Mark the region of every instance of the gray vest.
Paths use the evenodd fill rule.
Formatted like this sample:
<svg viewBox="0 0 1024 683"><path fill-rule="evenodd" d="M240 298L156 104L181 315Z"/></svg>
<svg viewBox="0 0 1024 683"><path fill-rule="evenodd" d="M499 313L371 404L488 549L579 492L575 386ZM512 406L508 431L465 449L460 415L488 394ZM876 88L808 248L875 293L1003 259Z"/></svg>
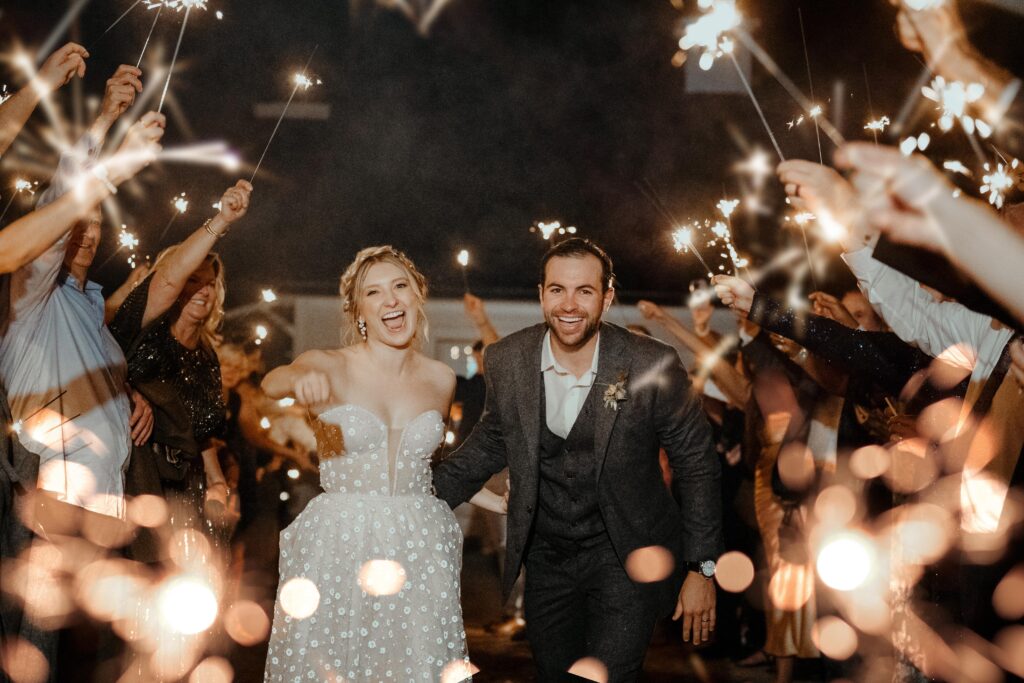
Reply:
<svg viewBox="0 0 1024 683"><path fill-rule="evenodd" d="M595 412L601 394L596 384L592 388L567 438L562 439L547 427L543 378L541 384L541 433L539 443L539 463L540 473L536 533L555 546L573 544L586 547L602 542L608 536L598 503L597 478L597 464L594 452Z"/></svg>

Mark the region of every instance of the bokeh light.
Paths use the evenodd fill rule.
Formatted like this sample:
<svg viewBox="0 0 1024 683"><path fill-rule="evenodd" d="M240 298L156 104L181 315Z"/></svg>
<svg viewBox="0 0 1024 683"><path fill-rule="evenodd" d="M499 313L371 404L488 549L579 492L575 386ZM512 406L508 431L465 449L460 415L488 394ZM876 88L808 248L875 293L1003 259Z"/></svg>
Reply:
<svg viewBox="0 0 1024 683"><path fill-rule="evenodd" d="M625 570L631 579L639 583L650 583L663 580L671 574L675 565L675 561L671 552L662 546L649 546L636 549L628 555L625 565Z"/></svg>
<svg viewBox="0 0 1024 683"><path fill-rule="evenodd" d="M840 618L833 616L824 616L816 621L812 630L812 638L815 644L823 654L834 660L841 661L848 659L856 652L858 645L858 637L856 631L848 624Z"/></svg>
<svg viewBox="0 0 1024 683"><path fill-rule="evenodd" d="M586 657L577 661L568 669L568 673L590 681L598 683L607 683L609 677L607 668L599 659L592 657Z"/></svg>
<svg viewBox="0 0 1024 683"><path fill-rule="evenodd" d="M295 619L304 619L312 615L319 608L320 594L318 589L312 581L303 577L295 577L285 582L281 587L279 593L279 602L284 612Z"/></svg>
<svg viewBox="0 0 1024 683"><path fill-rule="evenodd" d="M870 541L864 534L850 531L832 535L824 541L817 557L817 570L822 581L831 588L841 591L851 591L863 585L871 573L875 559L875 553Z"/></svg>
<svg viewBox="0 0 1024 683"><path fill-rule="evenodd" d="M390 560L382 560L378 559L369 561L363 564L360 570L358 580L359 586L367 593L374 596L391 595L400 592L406 581L406 572L400 563Z"/></svg>
<svg viewBox="0 0 1024 683"><path fill-rule="evenodd" d="M167 503L161 497L146 494L134 497L128 504L128 518L138 526L150 528L156 528L166 523L168 515Z"/></svg>
<svg viewBox="0 0 1024 683"><path fill-rule="evenodd" d="M186 635L195 634L205 630L213 624L218 610L217 600L212 589L208 583L194 576L181 575L168 580L160 587L157 598L157 608L162 623L173 632Z"/></svg>
<svg viewBox="0 0 1024 683"><path fill-rule="evenodd" d="M888 471L891 461L889 453L886 449L880 446L865 446L854 451L851 456L849 466L854 475L863 480L869 480L883 475Z"/></svg>
<svg viewBox="0 0 1024 683"><path fill-rule="evenodd" d="M234 676L234 672L230 663L222 657L208 657L198 664L189 676L188 683L232 683Z"/></svg>
<svg viewBox="0 0 1024 683"><path fill-rule="evenodd" d="M264 609L255 602L248 600L239 600L231 605L226 611L224 618L224 627L229 636L241 646L251 646L261 642L266 638L270 630L270 620Z"/></svg>
<svg viewBox="0 0 1024 683"><path fill-rule="evenodd" d="M738 593L745 591L752 584L755 574L755 569L752 561L744 554L738 551L731 551L722 555L716 563L715 578L721 588L729 592Z"/></svg>
<svg viewBox="0 0 1024 683"><path fill-rule="evenodd" d="M823 490L818 496L815 502L814 509L815 516L824 524L838 527L845 526L853 520L857 512L857 500L855 496L847 487L840 485L832 485Z"/></svg>

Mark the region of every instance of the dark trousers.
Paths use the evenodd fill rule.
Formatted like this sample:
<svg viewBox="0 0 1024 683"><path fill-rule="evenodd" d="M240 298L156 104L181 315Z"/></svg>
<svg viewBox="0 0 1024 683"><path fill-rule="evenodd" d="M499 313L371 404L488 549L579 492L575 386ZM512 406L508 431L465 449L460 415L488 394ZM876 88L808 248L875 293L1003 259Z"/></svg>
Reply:
<svg viewBox="0 0 1024 683"><path fill-rule="evenodd" d="M635 681L641 672L644 658L659 612L628 577L607 539L590 548L556 546L536 536L532 541L526 560L525 616L527 624L527 634L541 681L554 682L582 680L567 674L568 668L584 657L596 658L608 669L608 683Z"/></svg>

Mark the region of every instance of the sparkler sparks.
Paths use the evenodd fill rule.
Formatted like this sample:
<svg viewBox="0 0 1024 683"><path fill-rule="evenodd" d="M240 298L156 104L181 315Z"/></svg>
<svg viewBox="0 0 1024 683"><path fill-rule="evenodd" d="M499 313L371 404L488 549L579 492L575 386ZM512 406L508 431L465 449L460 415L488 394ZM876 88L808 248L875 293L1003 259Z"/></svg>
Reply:
<svg viewBox="0 0 1024 683"><path fill-rule="evenodd" d="M723 199L718 202L717 207L724 217L728 219L738 206L741 200L733 200Z"/></svg>
<svg viewBox="0 0 1024 683"><path fill-rule="evenodd" d="M943 77L937 76L930 85L922 88L922 94L928 99L937 103L942 113L938 121L939 128L945 132L951 130L955 122L959 121L965 132L970 135L977 131L982 138L991 136L992 128L985 122L968 114L968 107L983 98L985 87L979 83L965 84L959 81L947 82Z"/></svg>
<svg viewBox="0 0 1024 683"><path fill-rule="evenodd" d="M138 239L134 234L127 230L127 226L123 225L122 226L118 236L118 240L120 248L128 248L126 249L134 250L140 243Z"/></svg>
<svg viewBox="0 0 1024 683"><path fill-rule="evenodd" d="M684 253L691 252L696 256L706 271L709 279L713 277L713 273L711 268L707 263L693 242L693 229L680 227L675 230L671 234L675 251Z"/></svg>
<svg viewBox="0 0 1024 683"><path fill-rule="evenodd" d="M172 198L171 203L175 210L171 217L160 234L157 243L162 243L163 239L171 227L180 215L186 214L189 204L189 202L184 191Z"/></svg>
<svg viewBox="0 0 1024 683"><path fill-rule="evenodd" d="M699 62L701 70L709 70L713 65L715 60L724 54L731 53L733 45L731 40L723 35L740 25L742 17L736 6L735 0L719 0L715 2L708 0L700 0L699 4L702 9L711 9L707 13L688 26L679 42L679 47L686 52L698 46L703 49Z"/></svg>
<svg viewBox="0 0 1024 683"><path fill-rule="evenodd" d="M269 333L268 329L264 324L259 324L254 327L255 343L257 345L259 345L268 337Z"/></svg>
<svg viewBox="0 0 1024 683"><path fill-rule="evenodd" d="M882 116L881 118L869 121L864 127L864 129L877 133L882 133L889 126L891 122L888 116Z"/></svg>
<svg viewBox="0 0 1024 683"><path fill-rule="evenodd" d="M900 150L904 156L910 156L916 151L924 152L929 146L931 139L927 133L922 133L916 138L912 136L905 139L900 143Z"/></svg>
<svg viewBox="0 0 1024 683"><path fill-rule="evenodd" d="M1019 159L1015 159L1008 164L998 163L994 170L988 162L983 166L986 173L982 178L983 182L979 190L984 194L988 193L988 202L1000 210L1003 206L1006 193L1017 185L1020 181L1021 172Z"/></svg>
<svg viewBox="0 0 1024 683"><path fill-rule="evenodd" d="M268 288L262 290L261 295L262 300L266 303L272 303L276 301L278 297L272 289Z"/></svg>
<svg viewBox="0 0 1024 683"><path fill-rule="evenodd" d="M970 177L972 174L970 170L961 162L957 160L949 160L943 163L943 168L948 171Z"/></svg>
<svg viewBox="0 0 1024 683"><path fill-rule="evenodd" d="M294 74L293 79L295 85L277 121L269 139L257 163L249 182L253 182L266 155L275 137L296 93L301 86L306 90L312 85L312 81L305 74L318 48L316 44L302 71ZM322 83L317 78L317 84Z"/></svg>
<svg viewBox="0 0 1024 683"><path fill-rule="evenodd" d="M544 240L550 240L556 234L561 235L572 234L576 234L577 230L576 226L563 226L559 220L549 222L539 221L530 227L530 232L535 232L541 235Z"/></svg>

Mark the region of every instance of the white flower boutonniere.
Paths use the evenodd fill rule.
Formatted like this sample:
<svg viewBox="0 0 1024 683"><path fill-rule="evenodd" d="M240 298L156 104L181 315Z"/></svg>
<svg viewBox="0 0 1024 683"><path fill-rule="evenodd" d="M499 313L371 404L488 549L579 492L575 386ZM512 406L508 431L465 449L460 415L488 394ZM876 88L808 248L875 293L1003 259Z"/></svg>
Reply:
<svg viewBox="0 0 1024 683"><path fill-rule="evenodd" d="M603 397L604 406L613 410L618 410L620 402L624 401L627 397L626 382L627 377L624 373L619 376L618 381L608 385Z"/></svg>

